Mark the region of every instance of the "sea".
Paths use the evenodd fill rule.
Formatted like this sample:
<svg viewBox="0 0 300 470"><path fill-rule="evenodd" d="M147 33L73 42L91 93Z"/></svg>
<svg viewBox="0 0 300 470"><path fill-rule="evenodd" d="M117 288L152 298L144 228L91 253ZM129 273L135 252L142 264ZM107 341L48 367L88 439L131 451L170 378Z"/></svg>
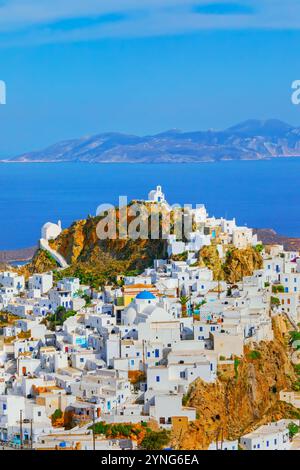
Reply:
<svg viewBox="0 0 300 470"><path fill-rule="evenodd" d="M185 164L116 164L62 163L0 163L0 250L16 249L34 246L40 237L41 228L44 223L62 221L63 227L67 227L75 220L95 214L98 206L103 203L118 204L119 196L127 196L128 200L135 199L146 199L149 191L161 184L167 200L171 204L204 204L211 216L231 218L235 217L238 224L259 228L272 228L282 235L300 237L300 158L284 158L259 161L226 161L213 163Z"/></svg>

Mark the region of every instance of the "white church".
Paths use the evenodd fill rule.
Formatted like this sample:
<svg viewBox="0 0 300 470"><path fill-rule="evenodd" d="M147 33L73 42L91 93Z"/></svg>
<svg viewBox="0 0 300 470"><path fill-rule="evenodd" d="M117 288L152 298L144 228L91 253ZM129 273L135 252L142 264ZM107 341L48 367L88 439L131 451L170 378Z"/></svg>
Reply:
<svg viewBox="0 0 300 470"><path fill-rule="evenodd" d="M41 230L41 238L48 241L56 239L61 233L62 231L62 227L60 219L57 224L49 222L43 225L42 229Z"/></svg>

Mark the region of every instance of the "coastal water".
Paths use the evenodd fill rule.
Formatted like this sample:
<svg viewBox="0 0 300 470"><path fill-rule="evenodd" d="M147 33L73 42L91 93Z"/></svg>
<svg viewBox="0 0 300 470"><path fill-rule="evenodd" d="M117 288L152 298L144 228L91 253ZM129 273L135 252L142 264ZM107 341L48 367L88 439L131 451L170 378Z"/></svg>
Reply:
<svg viewBox="0 0 300 470"><path fill-rule="evenodd" d="M61 220L65 228L75 219L84 218L89 214L94 215L99 204L104 203L118 204L118 195L125 195L129 198L146 198L148 191L160 183L170 204L177 203L204 203L210 215L236 217L238 224L246 224L251 227L274 228L278 233L289 236L300 236L300 159L286 158L266 161L232 161L216 163L188 164L95 164L73 163L49 164L0 164L0 250L21 248L35 245L40 236L40 229L44 222Z"/></svg>

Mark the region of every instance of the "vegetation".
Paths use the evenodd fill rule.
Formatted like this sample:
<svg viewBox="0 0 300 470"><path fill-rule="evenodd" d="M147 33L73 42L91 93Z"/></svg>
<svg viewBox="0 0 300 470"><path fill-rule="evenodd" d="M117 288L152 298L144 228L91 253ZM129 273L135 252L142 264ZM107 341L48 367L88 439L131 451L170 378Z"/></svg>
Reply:
<svg viewBox="0 0 300 470"><path fill-rule="evenodd" d="M67 311L65 307L58 307L54 314L50 315L47 316L47 321L49 324L49 329L54 330L56 326L62 326L63 324L68 318L76 315L76 312L72 310Z"/></svg>
<svg viewBox="0 0 300 470"><path fill-rule="evenodd" d="M147 430L147 433L141 444L142 449L147 450L160 450L164 448L169 442L170 438L170 433L166 430L165 429L157 432L151 430Z"/></svg>
<svg viewBox="0 0 300 470"><path fill-rule="evenodd" d="M176 255L172 255L171 258L174 261L186 261L188 258L188 252L186 251L184 252Z"/></svg>
<svg viewBox="0 0 300 470"><path fill-rule="evenodd" d="M289 333L291 342L300 341L300 332L296 331L290 331Z"/></svg>
<svg viewBox="0 0 300 470"><path fill-rule="evenodd" d="M296 424L293 422L288 425L288 426L290 437L292 438L297 434L299 433L300 427Z"/></svg>
<svg viewBox="0 0 300 470"><path fill-rule="evenodd" d="M234 361L234 366L235 378L237 381L238 377L238 369L240 362L241 361L237 358L235 358Z"/></svg>
<svg viewBox="0 0 300 470"><path fill-rule="evenodd" d="M272 288L272 292L276 294L277 293L284 293L284 287L281 285L273 285Z"/></svg>
<svg viewBox="0 0 300 470"><path fill-rule="evenodd" d="M260 352L256 350L253 350L248 353L248 355L249 359L254 360L260 359L261 358L261 354Z"/></svg>
<svg viewBox="0 0 300 470"><path fill-rule="evenodd" d="M56 422L56 421L61 419L63 417L63 413L61 409L56 409L52 415L52 417L51 415L52 423Z"/></svg>
<svg viewBox="0 0 300 470"><path fill-rule="evenodd" d="M278 306L280 305L280 301L277 297L273 296L271 296L271 305L274 306Z"/></svg>
<svg viewBox="0 0 300 470"><path fill-rule="evenodd" d="M147 426L144 422L136 424L129 423L111 424L106 423L101 421L89 427L89 429L93 430L95 434L103 435L107 438L129 438L134 439L140 442L144 439L146 433L150 431Z"/></svg>
<svg viewBox="0 0 300 470"><path fill-rule="evenodd" d="M300 391L300 364L293 364L294 370L297 376L297 380L293 383L293 390L296 391ZM297 350L299 347L298 345ZM298 332L293 332L296 333Z"/></svg>
<svg viewBox="0 0 300 470"><path fill-rule="evenodd" d="M186 316L187 310L187 304L190 298L187 296L181 296L180 299L180 303L182 307L182 316Z"/></svg>
<svg viewBox="0 0 300 470"><path fill-rule="evenodd" d="M264 245L260 243L255 246L255 250L259 253L261 253L264 249Z"/></svg>
<svg viewBox="0 0 300 470"><path fill-rule="evenodd" d="M188 404L191 394L192 390L192 387L190 387L187 393L183 395L182 400L182 405L185 406Z"/></svg>

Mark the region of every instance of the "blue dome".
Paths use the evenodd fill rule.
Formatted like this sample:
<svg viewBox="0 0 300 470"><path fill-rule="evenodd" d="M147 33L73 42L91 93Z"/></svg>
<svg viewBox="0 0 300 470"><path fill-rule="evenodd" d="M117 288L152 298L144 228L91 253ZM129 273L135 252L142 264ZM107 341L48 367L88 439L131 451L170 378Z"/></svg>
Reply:
<svg viewBox="0 0 300 470"><path fill-rule="evenodd" d="M146 290L145 290L141 292L136 296L136 299L141 300L152 300L156 298L152 293Z"/></svg>

